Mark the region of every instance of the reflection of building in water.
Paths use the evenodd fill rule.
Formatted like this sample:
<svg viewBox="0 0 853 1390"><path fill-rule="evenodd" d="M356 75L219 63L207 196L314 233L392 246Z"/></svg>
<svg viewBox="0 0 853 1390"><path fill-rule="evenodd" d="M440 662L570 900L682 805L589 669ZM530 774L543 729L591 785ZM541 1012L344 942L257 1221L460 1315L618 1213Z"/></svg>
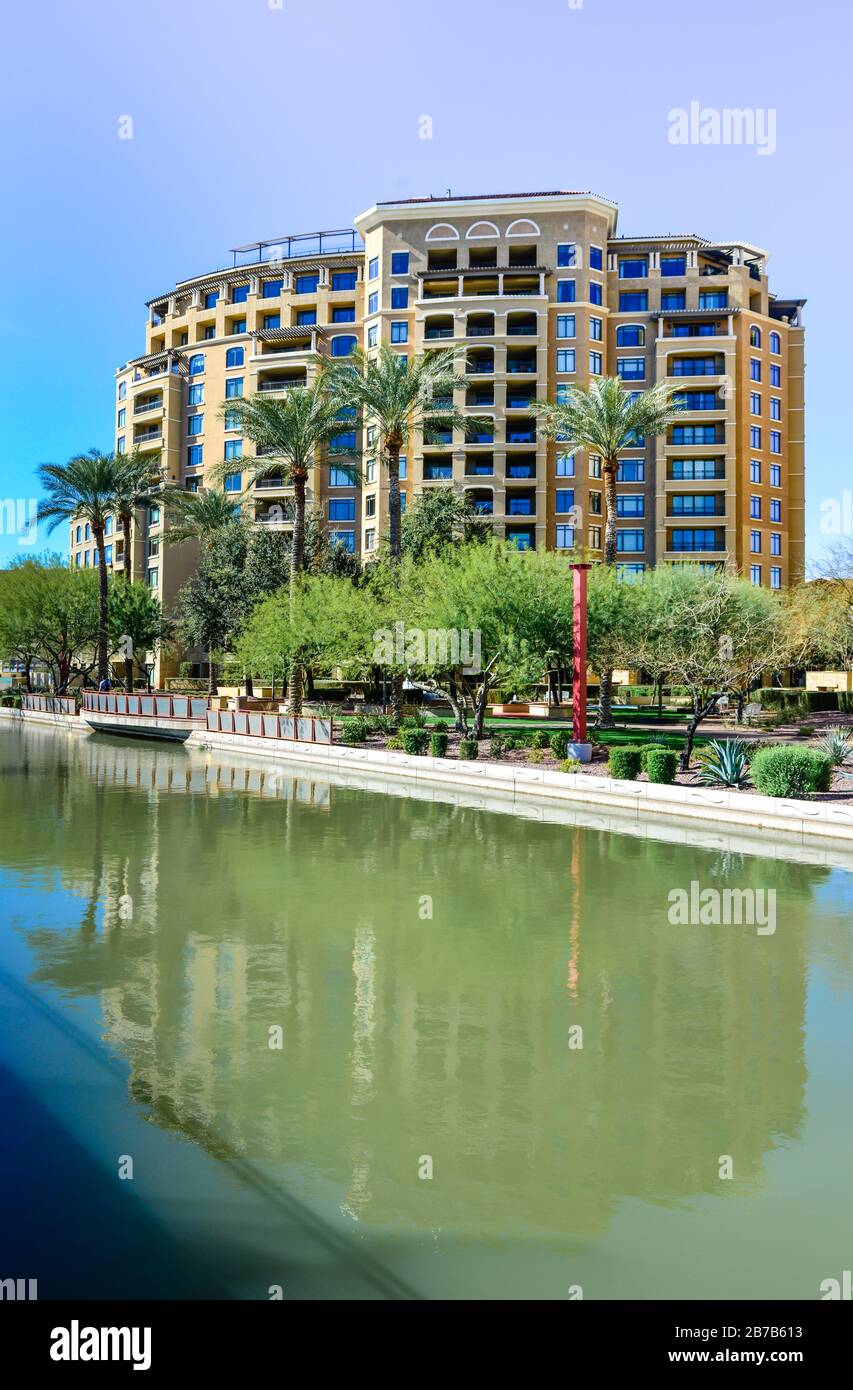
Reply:
<svg viewBox="0 0 853 1390"><path fill-rule="evenodd" d="M128 925L107 921L103 933L43 933L33 940L42 979L101 996L107 1038L130 1062L132 1095L156 1121L213 1150L298 1166L305 1187L333 1187L348 1213L369 1223L559 1238L598 1230L625 1197L670 1202L704 1193L740 1193L761 1180L764 1156L780 1138L796 1137L803 1112L807 913L826 871L764 859L730 861L712 881L779 889L779 924L773 938L736 928L675 928L667 922L668 889L719 869L722 861L678 845L549 825L440 803L327 788L297 798L297 780L247 796L245 772L179 751L75 744L64 809L69 835L50 846L58 867L78 883L91 850L94 807L103 806L95 883L121 863L121 886L140 894L145 910ZM735 1182L718 1182L718 1156L734 1156ZM434 1181L418 1181L419 1156L434 1160ZM423 894L433 897L433 919L421 921L417 907ZM572 1025L583 1027L583 1049L567 1048ZM268 1047L273 1024L283 1027L283 1050Z"/></svg>

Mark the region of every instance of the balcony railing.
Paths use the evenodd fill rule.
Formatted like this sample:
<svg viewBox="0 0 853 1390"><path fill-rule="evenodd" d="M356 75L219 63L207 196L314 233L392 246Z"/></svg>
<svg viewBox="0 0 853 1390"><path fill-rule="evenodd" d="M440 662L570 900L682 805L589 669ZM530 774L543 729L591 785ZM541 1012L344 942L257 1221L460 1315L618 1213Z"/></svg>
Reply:
<svg viewBox="0 0 853 1390"><path fill-rule="evenodd" d="M495 332L493 325L477 325L467 327L467 337L493 337Z"/></svg>
<svg viewBox="0 0 853 1390"><path fill-rule="evenodd" d="M307 383L303 380L288 380L269 380L260 382L258 388L259 392L277 392L299 388L304 388Z"/></svg>
<svg viewBox="0 0 853 1390"><path fill-rule="evenodd" d="M536 442L536 437L535 430L532 429L528 430L518 430L508 431L507 436L507 443L514 444L531 444Z"/></svg>
<svg viewBox="0 0 853 1390"><path fill-rule="evenodd" d="M141 443L150 442L162 438L162 430L158 428L154 430L149 430L136 435L134 439L134 443Z"/></svg>
<svg viewBox="0 0 853 1390"><path fill-rule="evenodd" d="M535 361L527 361L512 359L507 359L507 372L517 374L531 374L536 372L536 365Z"/></svg>
<svg viewBox="0 0 853 1390"><path fill-rule="evenodd" d="M447 328L434 329L427 329L425 333L425 340L431 341L441 339L451 339L454 335L454 331L452 327Z"/></svg>
<svg viewBox="0 0 853 1390"><path fill-rule="evenodd" d="M494 374L494 362L488 362L486 363L478 363L468 364L466 371L467 374L476 375L481 374L483 375Z"/></svg>
<svg viewBox="0 0 853 1390"><path fill-rule="evenodd" d="M137 415L163 408L163 398L159 398L154 401L137 402L134 406L134 415Z"/></svg>

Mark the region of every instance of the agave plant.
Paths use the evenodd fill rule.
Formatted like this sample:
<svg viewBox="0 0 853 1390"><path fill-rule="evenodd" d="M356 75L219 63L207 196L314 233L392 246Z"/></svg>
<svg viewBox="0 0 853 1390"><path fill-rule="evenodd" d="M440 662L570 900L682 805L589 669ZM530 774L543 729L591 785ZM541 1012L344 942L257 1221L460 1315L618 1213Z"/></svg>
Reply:
<svg viewBox="0 0 853 1390"><path fill-rule="evenodd" d="M833 766L840 767L853 756L853 730L839 726L828 726L818 744L819 751L828 757Z"/></svg>
<svg viewBox="0 0 853 1390"><path fill-rule="evenodd" d="M741 788L749 783L749 764L747 754L747 745L743 739L712 741L702 751L697 759L699 769L698 780L703 785Z"/></svg>

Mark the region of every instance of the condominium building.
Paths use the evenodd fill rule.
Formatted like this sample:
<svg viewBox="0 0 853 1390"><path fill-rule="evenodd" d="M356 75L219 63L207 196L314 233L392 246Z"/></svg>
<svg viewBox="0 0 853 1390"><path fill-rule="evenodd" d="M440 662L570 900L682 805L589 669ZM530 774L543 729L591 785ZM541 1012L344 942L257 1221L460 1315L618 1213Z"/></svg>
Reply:
<svg viewBox="0 0 853 1390"><path fill-rule="evenodd" d="M144 354L120 367L115 379L116 449L156 448L169 481L198 490L212 466L231 461L234 469L220 485L240 496L256 524L286 530L290 525L290 492L282 479L268 478L247 491L240 460L254 450L227 414L227 400L254 392L278 394L312 380L317 357L346 358L357 343L369 352L384 343L404 355L453 346L461 355L455 405L477 419L471 431L454 431L437 441L414 432L401 466L404 503L424 490L452 486L465 491L497 535L518 546L580 550L592 561L602 557L605 510L601 460L539 437L533 402L558 399L573 386L616 374L636 392L664 379L679 390L686 408L664 437L638 441L621 456L617 496L619 565L627 578L658 562L734 563L754 583L781 589L802 572L804 559L804 300L777 298L769 289L766 251L745 242L711 242L695 235L617 236L617 205L589 192L544 193L411 199L378 204L355 218L354 229L286 237L234 248L229 267L185 280L150 301ZM368 560L388 522L388 488L381 466L366 462L357 481L336 463L334 447L313 466L308 504L322 509L331 536ZM120 534L110 536L109 562L154 585L168 608L194 562L192 547L160 548L165 520L156 507L139 519L130 557ZM92 563L92 541L75 525L71 535L72 564ZM343 421L337 449L372 451L353 423Z"/></svg>

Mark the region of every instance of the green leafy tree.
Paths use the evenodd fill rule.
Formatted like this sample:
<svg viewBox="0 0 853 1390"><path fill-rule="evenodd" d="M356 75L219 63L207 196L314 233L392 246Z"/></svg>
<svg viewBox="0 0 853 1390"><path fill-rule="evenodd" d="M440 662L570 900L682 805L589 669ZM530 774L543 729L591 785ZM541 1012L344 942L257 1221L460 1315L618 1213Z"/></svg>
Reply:
<svg viewBox="0 0 853 1390"><path fill-rule="evenodd" d="M128 473L125 456L112 453L104 454L93 448L86 453L74 457L66 464L45 463L39 466L38 475L46 496L38 505L38 521L46 521L51 532L60 524L80 520L89 523L97 549L98 563L99 619L97 645L98 680L108 677L108 579L104 547L105 530L108 517L115 513L117 496L126 485Z"/></svg>
<svg viewBox="0 0 853 1390"><path fill-rule="evenodd" d="M155 651L171 634L173 624L164 618L160 601L150 587L143 583L130 583L125 579L119 581L113 580L109 600L109 636L111 648L122 656L124 667L124 685L129 692L133 689L133 677L134 661L149 651Z"/></svg>
<svg viewBox="0 0 853 1390"><path fill-rule="evenodd" d="M179 590L177 628L187 645L201 647L207 652L209 669L209 695L215 695L217 688L218 654L226 650L239 632L246 618L248 607L244 581L247 541L246 528L226 523L207 535L202 545L197 570Z"/></svg>
<svg viewBox="0 0 853 1390"><path fill-rule="evenodd" d="M616 566L617 514L616 479L620 452L635 446L640 439L650 439L665 432L681 408L673 391L665 382L639 393L625 389L618 377L593 381L589 386L575 386L563 402L536 402L541 418L540 433L573 451L581 449L601 457L606 507L604 565ZM612 728L612 671L601 670L600 675L599 726Z"/></svg>
<svg viewBox="0 0 853 1390"><path fill-rule="evenodd" d="M97 662L100 607L97 574L91 569L71 569L56 555L16 562L0 573L0 652L6 659L20 661L25 665L28 690L31 686L30 672L35 662L42 662L49 668L55 693L64 694L71 681L88 679Z"/></svg>
<svg viewBox="0 0 853 1390"><path fill-rule="evenodd" d="M415 496L403 515L401 529L401 553L418 560L431 552L450 544L476 542L490 540L493 534L489 523L480 518L470 497L458 489L443 488L429 490Z"/></svg>

